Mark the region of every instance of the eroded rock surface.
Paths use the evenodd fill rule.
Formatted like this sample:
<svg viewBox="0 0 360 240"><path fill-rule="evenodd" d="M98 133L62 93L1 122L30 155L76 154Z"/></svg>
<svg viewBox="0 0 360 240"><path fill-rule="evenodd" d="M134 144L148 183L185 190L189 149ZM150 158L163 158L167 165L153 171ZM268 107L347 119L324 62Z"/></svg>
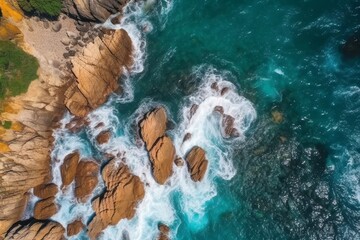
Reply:
<svg viewBox="0 0 360 240"><path fill-rule="evenodd" d="M97 143L101 145L102 144L104 144L108 142L111 137L111 135L112 135L110 131L104 131L100 133L96 138Z"/></svg>
<svg viewBox="0 0 360 240"><path fill-rule="evenodd" d="M186 162L187 160L189 170L192 180L196 182L202 180L206 172L208 163L208 160L206 160L205 151L201 148L197 146L194 146L187 155L186 158Z"/></svg>
<svg viewBox="0 0 360 240"><path fill-rule="evenodd" d="M93 208L95 212L95 215L88 227L88 234L91 239L95 239L101 232L104 229L109 225L115 225L122 219L131 219L135 214L135 209L137 205L144 197L145 192L143 183L141 182L140 178L132 174L126 165L114 161L116 160L112 160L103 168L102 175L106 188L105 193L94 200L93 204Z"/></svg>
<svg viewBox="0 0 360 240"><path fill-rule="evenodd" d="M175 148L170 138L165 135L167 126L167 117L165 109L160 107L153 110L146 114L143 120L139 123L140 129L140 134L144 142L149 153L154 179L160 184L164 184L168 178L172 175L172 169L176 154Z"/></svg>
<svg viewBox="0 0 360 240"><path fill-rule="evenodd" d="M68 89L65 94L65 104L71 113L79 117L85 117L91 110L95 109L105 102L110 94L120 89L119 78L122 74L124 68L129 69L132 64L132 43L130 38L125 30L119 29L121 30L110 31L106 32L102 37L96 37L93 43L89 43L72 61L73 66L72 71L74 73L76 80Z"/></svg>
<svg viewBox="0 0 360 240"><path fill-rule="evenodd" d="M64 240L64 235L65 229L59 223L52 221L37 221L34 219L27 221L19 222L14 225L5 236L4 240L43 240L47 239L52 240Z"/></svg>
<svg viewBox="0 0 360 240"><path fill-rule="evenodd" d="M159 232L158 240L169 240L169 235L168 237L170 230L170 228L164 224L159 224L158 227L158 229L160 233Z"/></svg>
<svg viewBox="0 0 360 240"><path fill-rule="evenodd" d="M112 14L118 13L121 9L129 0L64 0L64 4L63 2L65 12L69 14L74 17L81 19L85 19L93 21L103 22Z"/></svg>
<svg viewBox="0 0 360 240"><path fill-rule="evenodd" d="M37 201L34 208L34 218L40 220L45 220L50 218L55 214L57 213L57 207L55 203L55 198L53 197L49 197L49 198Z"/></svg>
<svg viewBox="0 0 360 240"><path fill-rule="evenodd" d="M60 168L62 181L63 186L67 186L70 185L75 178L76 173L78 164L79 162L80 156L78 152L74 152L66 156Z"/></svg>
<svg viewBox="0 0 360 240"><path fill-rule="evenodd" d="M33 191L34 195L40 198L45 199L50 197L55 196L58 191L58 187L57 185L53 183L48 183L50 184L42 184L35 187Z"/></svg>
<svg viewBox="0 0 360 240"><path fill-rule="evenodd" d="M98 183L98 179L99 165L96 163L92 161L80 161L77 168L75 179L75 195L80 201L84 202L88 199L87 198L92 192L97 185Z"/></svg>
<svg viewBox="0 0 360 240"><path fill-rule="evenodd" d="M81 232L81 231L84 227L84 225L81 220L75 220L74 222L70 223L67 227L67 236L72 236L76 235Z"/></svg>

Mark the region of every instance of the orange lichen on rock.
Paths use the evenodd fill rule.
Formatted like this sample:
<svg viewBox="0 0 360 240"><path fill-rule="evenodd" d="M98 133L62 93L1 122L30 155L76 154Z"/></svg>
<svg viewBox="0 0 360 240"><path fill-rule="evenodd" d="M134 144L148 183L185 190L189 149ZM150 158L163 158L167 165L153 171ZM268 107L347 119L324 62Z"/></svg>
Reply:
<svg viewBox="0 0 360 240"><path fill-rule="evenodd" d="M23 18L23 14L21 10L8 2L7 0L1 0L0 3L0 7L3 17L7 19L10 19L16 22L20 22Z"/></svg>
<svg viewBox="0 0 360 240"><path fill-rule="evenodd" d="M3 142L0 142L0 153L6 153L11 151L10 147L8 146L9 145Z"/></svg>

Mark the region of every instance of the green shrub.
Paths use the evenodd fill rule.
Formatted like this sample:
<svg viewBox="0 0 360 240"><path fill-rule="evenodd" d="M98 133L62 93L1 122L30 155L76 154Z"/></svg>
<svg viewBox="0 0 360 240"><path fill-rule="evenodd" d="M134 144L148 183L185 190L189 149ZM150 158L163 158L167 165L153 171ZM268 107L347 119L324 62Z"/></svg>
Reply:
<svg viewBox="0 0 360 240"><path fill-rule="evenodd" d="M1 121L1 126L6 129L10 129L12 125L12 122L10 121L3 121L2 123Z"/></svg>
<svg viewBox="0 0 360 240"><path fill-rule="evenodd" d="M13 43L9 41L0 41L0 100L1 100L8 96L14 96L26 92L29 85L31 81L37 78L37 70L39 66L37 60L32 56L25 53L22 49L18 47Z"/></svg>
<svg viewBox="0 0 360 240"><path fill-rule="evenodd" d="M32 13L36 13L42 15L53 17L55 17L59 15L61 11L62 5L62 0L18 0L19 5L25 12Z"/></svg>

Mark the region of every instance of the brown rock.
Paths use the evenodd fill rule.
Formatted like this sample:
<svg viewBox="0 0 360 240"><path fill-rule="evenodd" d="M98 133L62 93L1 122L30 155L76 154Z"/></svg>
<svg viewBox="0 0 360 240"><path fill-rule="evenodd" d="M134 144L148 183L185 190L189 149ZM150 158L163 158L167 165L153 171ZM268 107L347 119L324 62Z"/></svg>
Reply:
<svg viewBox="0 0 360 240"><path fill-rule="evenodd" d="M40 198L44 199L55 196L58 191L58 187L56 184L52 183L47 183L49 184L42 184L35 187L33 192L35 196L39 197Z"/></svg>
<svg viewBox="0 0 360 240"><path fill-rule="evenodd" d="M272 121L277 124L278 124L282 123L284 118L282 113L280 111L276 110L275 110L271 112L272 117Z"/></svg>
<svg viewBox="0 0 360 240"><path fill-rule="evenodd" d="M235 120L232 116L225 114L223 116L222 125L224 129L225 135L225 137L234 137L238 134L236 129L234 128L234 124Z"/></svg>
<svg viewBox="0 0 360 240"><path fill-rule="evenodd" d="M195 146L190 151L186 156L186 160L188 164L189 171L191 175L192 180L196 182L197 181L201 181L206 173L208 162L205 157L205 152L202 148Z"/></svg>
<svg viewBox="0 0 360 240"><path fill-rule="evenodd" d="M224 114L224 108L221 106L215 106L214 109L214 111L220 113L221 115Z"/></svg>
<svg viewBox="0 0 360 240"><path fill-rule="evenodd" d="M216 91L220 90L219 89L217 82L213 82L211 85L211 88Z"/></svg>
<svg viewBox="0 0 360 240"><path fill-rule="evenodd" d="M66 156L60 168L63 186L68 186L73 181L75 177L80 156L78 152L74 152Z"/></svg>
<svg viewBox="0 0 360 240"><path fill-rule="evenodd" d="M181 157L177 156L174 162L175 162L176 166L180 167L184 165L184 161Z"/></svg>
<svg viewBox="0 0 360 240"><path fill-rule="evenodd" d="M153 110L146 114L144 118L140 123L140 133L142 138L146 145L147 150L149 151L154 145L158 138L164 136L166 130L167 116L165 109L162 107Z"/></svg>
<svg viewBox="0 0 360 240"><path fill-rule="evenodd" d="M155 145L153 147L150 152L150 159L152 163L152 169L154 177L155 180L160 184L164 184L168 178L172 175L172 169L175 158L175 148L170 138L166 136L159 138Z"/></svg>
<svg viewBox="0 0 360 240"><path fill-rule="evenodd" d="M67 236L72 236L76 235L81 232L81 231L84 227L84 225L81 220L77 220L71 223L67 226Z"/></svg>
<svg viewBox="0 0 360 240"><path fill-rule="evenodd" d="M92 161L80 161L77 168L75 179L75 195L80 201L84 202L88 199L87 198L92 192L97 185L98 183L98 179L99 165L96 163Z"/></svg>
<svg viewBox="0 0 360 240"><path fill-rule="evenodd" d="M97 143L101 145L102 144L104 144L108 142L111 137L112 134L111 133L108 129L107 131L102 131L96 138Z"/></svg>
<svg viewBox="0 0 360 240"><path fill-rule="evenodd" d="M94 200L93 204L93 208L96 214L89 224L88 229L88 234L91 239L95 239L101 232L104 229L109 225L115 225L122 219L131 219L135 214L135 209L138 203L143 199L145 192L143 183L140 180L140 178L130 173L130 171L127 166L122 163L118 164L115 160L111 160L103 169L102 174L106 188L106 192Z"/></svg>
<svg viewBox="0 0 360 240"><path fill-rule="evenodd" d="M38 221L34 219L30 220L16 223L11 229L5 236L4 240L21 240L19 239L26 240L64 240L64 235L65 229L59 223L52 221Z"/></svg>
<svg viewBox="0 0 360 240"><path fill-rule="evenodd" d="M55 201L55 197L49 197L49 198L36 202L34 209L34 218L40 220L45 220L50 218L55 214L57 213L57 207L54 201Z"/></svg>
<svg viewBox="0 0 360 240"><path fill-rule="evenodd" d="M158 230L160 231L158 238L158 240L169 240L169 235L168 237L170 230L171 229L167 226L163 224L159 224L158 226Z"/></svg>
<svg viewBox="0 0 360 240"><path fill-rule="evenodd" d="M78 54L71 60L73 65L72 71L76 79L76 80L68 89L65 94L65 104L71 113L77 116L84 117L92 110L97 108L105 102L110 94L119 90L120 87L118 81L123 72L123 68L129 68L132 64L132 43L130 38L126 31L121 29L121 30L110 31L103 35L102 38L98 37L95 38L94 42L90 43Z"/></svg>
<svg viewBox="0 0 360 240"><path fill-rule="evenodd" d="M221 91L221 96L225 95L229 90L229 88L228 87L224 87Z"/></svg>

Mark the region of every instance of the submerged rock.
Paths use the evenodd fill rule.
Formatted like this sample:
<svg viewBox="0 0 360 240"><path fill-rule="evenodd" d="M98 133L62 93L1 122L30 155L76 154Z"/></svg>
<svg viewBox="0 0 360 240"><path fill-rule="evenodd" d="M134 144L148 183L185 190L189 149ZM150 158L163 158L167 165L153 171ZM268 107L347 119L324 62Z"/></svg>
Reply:
<svg viewBox="0 0 360 240"><path fill-rule="evenodd" d="M5 236L5 240L21 240L19 239L28 240L36 240L41 239L46 240L44 239L55 240L64 240L64 234L65 230L62 225L56 222L47 220L48 221L38 221L34 219L18 222L7 232Z"/></svg>
<svg viewBox="0 0 360 240"><path fill-rule="evenodd" d="M187 154L186 159L191 177L193 181L197 182L202 180L206 172L208 163L205 156L205 151L201 148L197 146L196 146L191 149L189 153Z"/></svg>
<svg viewBox="0 0 360 240"><path fill-rule="evenodd" d="M75 195L77 199L83 202L84 202L88 199L87 198L92 192L97 185L98 184L98 180L99 166L98 164L92 161L80 161L77 168L75 179Z"/></svg>
<svg viewBox="0 0 360 240"><path fill-rule="evenodd" d="M345 58L352 58L359 57L360 55L360 33L356 34L347 39L345 43L340 47L341 52Z"/></svg>
<svg viewBox="0 0 360 240"><path fill-rule="evenodd" d="M145 192L143 183L141 182L140 178L132 174L127 166L122 163L116 163L115 160L112 160L103 168L102 175L106 188L105 192L100 196L94 200L92 205L95 212L95 215L89 224L88 229L88 234L91 239L96 239L104 228L105 229L109 225L115 225L122 219L131 219L135 214L136 206L144 197Z"/></svg>
<svg viewBox="0 0 360 240"><path fill-rule="evenodd" d="M66 156L60 168L62 181L63 186L65 186L65 187L72 183L75 177L80 156L78 152L74 152Z"/></svg>
<svg viewBox="0 0 360 240"><path fill-rule="evenodd" d="M120 30L108 31L101 37L96 37L94 42L90 43L78 54L71 60L73 65L72 71L76 79L73 84L69 87L65 93L65 104L71 113L79 117L85 117L91 110L95 109L105 102L110 94L119 90L120 87L118 82L124 68L129 69L132 64L132 43L130 38L125 30L121 29Z"/></svg>
<svg viewBox="0 0 360 240"><path fill-rule="evenodd" d="M81 220L75 220L74 222L70 223L67 227L67 236L72 236L76 235L81 232L81 231L84 227L84 225Z"/></svg>

